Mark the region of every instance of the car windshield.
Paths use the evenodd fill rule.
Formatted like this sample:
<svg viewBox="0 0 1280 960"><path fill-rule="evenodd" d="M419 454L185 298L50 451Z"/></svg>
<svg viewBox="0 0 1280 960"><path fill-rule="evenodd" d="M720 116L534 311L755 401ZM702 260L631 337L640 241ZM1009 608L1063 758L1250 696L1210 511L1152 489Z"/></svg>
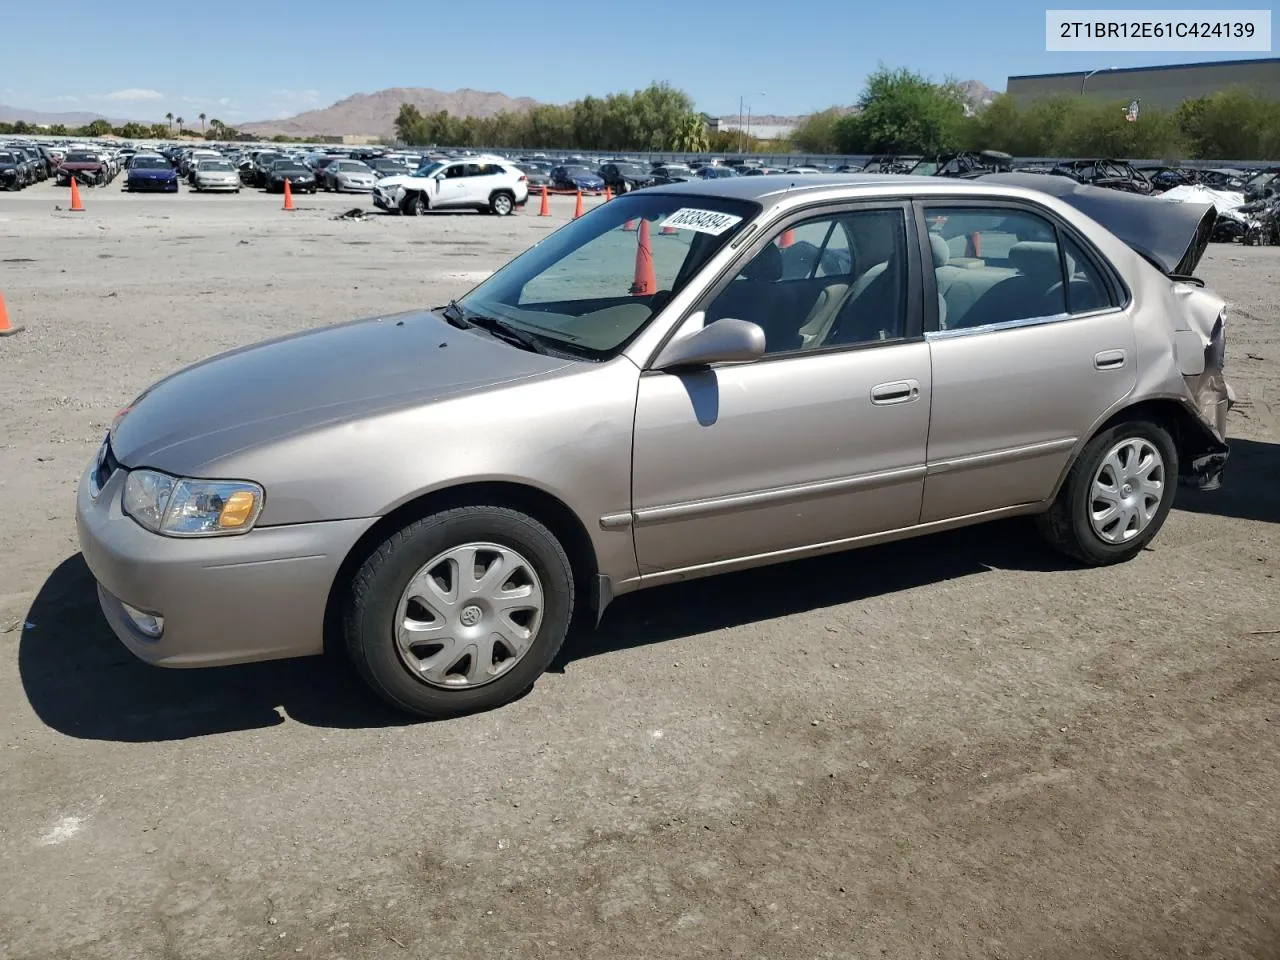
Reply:
<svg viewBox="0 0 1280 960"><path fill-rule="evenodd" d="M563 166L562 170L565 176L594 176L595 174L587 168L580 166Z"/></svg>
<svg viewBox="0 0 1280 960"><path fill-rule="evenodd" d="M235 167L229 161L208 159L210 160L203 160L198 163L197 169L206 172L235 172Z"/></svg>
<svg viewBox="0 0 1280 960"><path fill-rule="evenodd" d="M153 157L135 156L130 165L130 169L145 169L168 170L172 169L168 161L161 157Z"/></svg>
<svg viewBox="0 0 1280 960"><path fill-rule="evenodd" d="M544 340L549 346L592 359L605 359L624 347L718 250L731 240L761 209L753 203L717 197L636 192L623 195L573 221L522 254L460 300L464 312L496 318ZM647 238L652 275L644 272L640 243ZM673 235L661 235L662 229L673 216Z"/></svg>
<svg viewBox="0 0 1280 960"><path fill-rule="evenodd" d="M16 157L13 153L2 151L0 151L0 163L16 163L17 161Z"/></svg>
<svg viewBox="0 0 1280 960"><path fill-rule="evenodd" d="M445 162L437 161L419 167L412 175L416 177L429 177L441 171L446 166Z"/></svg>
<svg viewBox="0 0 1280 960"><path fill-rule="evenodd" d="M99 162L97 156L87 153L69 153L63 162L70 163L95 163Z"/></svg>
<svg viewBox="0 0 1280 960"><path fill-rule="evenodd" d="M342 172L354 172L367 173L372 171L366 164L355 161L340 161L337 165L338 170Z"/></svg>
<svg viewBox="0 0 1280 960"><path fill-rule="evenodd" d="M620 175L633 176L648 176L647 172L637 165L633 164L616 164L616 169Z"/></svg>

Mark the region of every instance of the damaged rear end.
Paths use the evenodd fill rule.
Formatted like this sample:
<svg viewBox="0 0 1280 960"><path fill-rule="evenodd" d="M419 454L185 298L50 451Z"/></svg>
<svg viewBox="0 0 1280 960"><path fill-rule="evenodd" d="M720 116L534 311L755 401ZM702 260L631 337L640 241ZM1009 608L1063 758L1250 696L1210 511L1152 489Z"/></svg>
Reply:
<svg viewBox="0 0 1280 960"><path fill-rule="evenodd" d="M1224 375L1227 301L1207 289L1194 273L1213 236L1218 213L1212 204L1182 202L1100 188L1066 178L1020 173L1002 173L983 177L983 181L1016 185L1054 196L1094 220L1142 258L1158 275L1136 263L1127 278L1135 293L1134 327L1138 343L1138 378L1134 400L1176 406L1178 413L1173 424L1181 454L1181 483L1204 490L1219 489L1229 452L1225 422L1234 397Z"/></svg>

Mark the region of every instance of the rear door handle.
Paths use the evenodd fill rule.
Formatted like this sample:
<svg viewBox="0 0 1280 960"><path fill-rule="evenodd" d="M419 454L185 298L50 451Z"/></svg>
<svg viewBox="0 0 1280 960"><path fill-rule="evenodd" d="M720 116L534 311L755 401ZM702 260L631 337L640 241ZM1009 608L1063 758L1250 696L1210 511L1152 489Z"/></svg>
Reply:
<svg viewBox="0 0 1280 960"><path fill-rule="evenodd" d="M871 391L871 400L874 405L887 405L915 401L920 393L919 381L912 379L885 383L874 386Z"/></svg>
<svg viewBox="0 0 1280 960"><path fill-rule="evenodd" d="M1125 351L1121 349L1114 349L1100 352L1095 354L1094 361L1095 368L1101 370L1119 369L1125 367L1126 356Z"/></svg>

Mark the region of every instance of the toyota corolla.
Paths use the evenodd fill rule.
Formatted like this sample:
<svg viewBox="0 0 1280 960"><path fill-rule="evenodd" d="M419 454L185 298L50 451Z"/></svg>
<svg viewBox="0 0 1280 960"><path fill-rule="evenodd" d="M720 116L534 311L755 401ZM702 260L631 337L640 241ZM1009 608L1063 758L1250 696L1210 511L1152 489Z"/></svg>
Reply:
<svg viewBox="0 0 1280 960"><path fill-rule="evenodd" d="M1225 303L1191 276L1212 231L1213 208L1116 193L1062 179L1003 173L972 181L854 174L739 178L653 187L604 203L547 237L447 307L366 318L252 345L207 359L156 383L121 412L79 484L78 537L108 620L126 647L153 665L195 667L317 654L331 636L374 691L406 711L438 717L498 706L525 692L555 657L573 620L596 621L612 598L642 588L1009 517L1034 515L1047 544L1090 566L1134 558L1164 524L1179 482L1215 489L1226 464Z"/></svg>

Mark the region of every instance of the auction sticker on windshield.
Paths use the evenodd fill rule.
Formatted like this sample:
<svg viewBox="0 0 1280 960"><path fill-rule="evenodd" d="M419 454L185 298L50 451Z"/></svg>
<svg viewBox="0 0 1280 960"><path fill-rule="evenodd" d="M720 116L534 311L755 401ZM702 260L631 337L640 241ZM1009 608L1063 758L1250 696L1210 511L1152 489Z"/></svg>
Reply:
<svg viewBox="0 0 1280 960"><path fill-rule="evenodd" d="M661 228L685 229L717 236L723 233L741 221L743 217L725 213L691 208L682 208L671 215L662 223Z"/></svg>

